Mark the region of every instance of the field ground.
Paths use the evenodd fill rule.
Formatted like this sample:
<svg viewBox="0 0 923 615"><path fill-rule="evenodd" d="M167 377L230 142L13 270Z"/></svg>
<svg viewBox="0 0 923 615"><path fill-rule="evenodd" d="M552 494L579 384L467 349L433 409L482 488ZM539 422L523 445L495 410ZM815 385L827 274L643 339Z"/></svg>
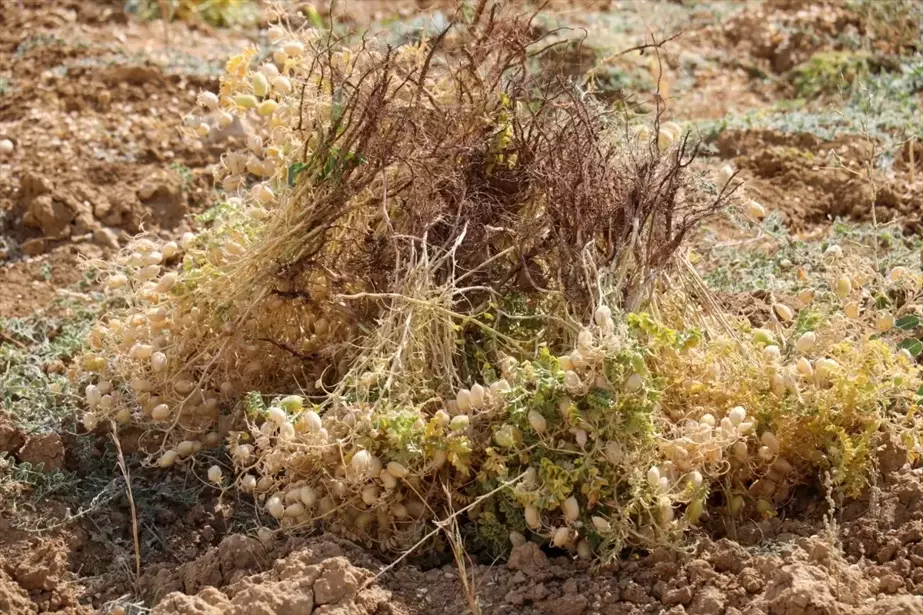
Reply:
<svg viewBox="0 0 923 615"><path fill-rule="evenodd" d="M600 568L528 542L503 562L472 555L461 572L448 553L420 551L364 588L389 559L328 534L259 540L252 504L242 496L219 493L193 474L144 469L129 456L132 503L111 440L77 434L81 400L64 375L94 320L109 307L97 283L78 266L85 259L110 255L143 228L167 241L196 226L217 196L209 167L238 135L234 126L193 145L177 131L200 89L215 90L225 59L259 34L255 25L223 30L201 23L146 21L125 13L120 2L0 0L0 138L13 141L14 150L0 156L0 612L18 615L35 613L282 614L294 613L423 615L467 612L465 574L483 613L539 613L553 615L661 613L720 614L922 614L923 606L923 475L898 445L875 452L880 478L855 499L826 494L822 477L796 490L775 517L729 525L717 519L689 536L683 548L627 553L617 562ZM763 2L562 2L551 2L542 23L565 28L575 43L562 47L559 66L576 78L592 72L597 93L618 108L661 86L669 116L703 142L702 166L715 172L730 163L768 214L764 219L724 211L698 228L688 254L720 307L761 327L804 264L815 262L831 242L898 266L923 267L923 49L919 33L905 30L907 2L767 0ZM449 4L351 0L342 9L351 20L393 30ZM653 37L672 37L661 54L618 54ZM139 528L140 576L134 573L133 506Z"/></svg>

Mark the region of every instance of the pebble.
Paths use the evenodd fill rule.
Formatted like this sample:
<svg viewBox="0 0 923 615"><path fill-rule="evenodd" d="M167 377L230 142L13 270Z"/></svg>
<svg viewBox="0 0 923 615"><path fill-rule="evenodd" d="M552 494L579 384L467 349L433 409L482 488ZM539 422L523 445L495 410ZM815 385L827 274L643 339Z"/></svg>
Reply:
<svg viewBox="0 0 923 615"><path fill-rule="evenodd" d="M105 248L118 249L119 245L118 236L116 232L108 228L99 228L92 233L92 237L95 244Z"/></svg>

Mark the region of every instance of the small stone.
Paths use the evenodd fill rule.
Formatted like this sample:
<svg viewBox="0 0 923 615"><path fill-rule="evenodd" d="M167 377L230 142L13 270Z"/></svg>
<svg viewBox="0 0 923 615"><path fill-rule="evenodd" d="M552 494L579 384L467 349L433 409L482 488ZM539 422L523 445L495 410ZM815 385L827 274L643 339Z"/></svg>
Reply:
<svg viewBox="0 0 923 615"><path fill-rule="evenodd" d="M718 588L712 587L703 587L697 593L693 602L688 610L690 613L711 614L718 614L724 612L726 601L726 597Z"/></svg>
<svg viewBox="0 0 923 615"><path fill-rule="evenodd" d="M507 593L504 598L506 602L515 606L521 606L524 604L525 600L521 592L514 590Z"/></svg>
<svg viewBox="0 0 923 615"><path fill-rule="evenodd" d="M746 552L738 545L726 539L722 539L715 544L716 550L714 554L710 558L714 568L718 572L730 572L737 575L743 568L743 562L746 558Z"/></svg>
<svg viewBox="0 0 923 615"><path fill-rule="evenodd" d="M77 214L72 201L56 197L51 194L42 194L37 196L29 202L22 219L24 225L40 229L43 236L56 239L63 239L69 237L72 230L70 226Z"/></svg>
<svg viewBox="0 0 923 615"><path fill-rule="evenodd" d="M358 589L358 582L353 574L349 569L349 562L344 558L339 557L330 560L325 564L329 567L314 584L315 603L320 605L337 603L348 596L354 595Z"/></svg>
<svg viewBox="0 0 923 615"><path fill-rule="evenodd" d="M118 249L119 247L118 235L111 229L103 227L93 231L93 243L104 248Z"/></svg>
<svg viewBox="0 0 923 615"><path fill-rule="evenodd" d="M900 547L900 542L896 539L891 539L879 549L876 555L877 561L882 564L889 562L894 558Z"/></svg>
<svg viewBox="0 0 923 615"><path fill-rule="evenodd" d="M526 589L524 593L524 597L534 602L537 602L545 599L550 593L546 586L541 582Z"/></svg>
<svg viewBox="0 0 923 615"><path fill-rule="evenodd" d="M904 586L904 582L899 575L893 573L889 573L879 577L879 589L882 593L889 594L894 594L901 590Z"/></svg>
<svg viewBox="0 0 923 615"><path fill-rule="evenodd" d="M670 589L664 593L662 601L665 606L671 606L679 604L685 605L691 603L693 596L693 588L689 585L683 585L682 587Z"/></svg>
<svg viewBox="0 0 923 615"><path fill-rule="evenodd" d="M756 593L763 589L764 583L756 569L749 567L745 567L740 573L738 577L741 586L749 593Z"/></svg>
<svg viewBox="0 0 923 615"><path fill-rule="evenodd" d="M23 253L29 256L37 256L44 253L46 250L46 243L44 238L37 238L24 241L21 246L21 248Z"/></svg>
<svg viewBox="0 0 923 615"><path fill-rule="evenodd" d="M510 570L522 571L525 575L530 577L534 576L542 570L548 567L548 559L537 544L530 542L529 542L514 548L511 553L507 565Z"/></svg>
<svg viewBox="0 0 923 615"><path fill-rule="evenodd" d="M630 579L620 593L622 600L636 604L644 604L650 601L649 596L642 586L631 580Z"/></svg>

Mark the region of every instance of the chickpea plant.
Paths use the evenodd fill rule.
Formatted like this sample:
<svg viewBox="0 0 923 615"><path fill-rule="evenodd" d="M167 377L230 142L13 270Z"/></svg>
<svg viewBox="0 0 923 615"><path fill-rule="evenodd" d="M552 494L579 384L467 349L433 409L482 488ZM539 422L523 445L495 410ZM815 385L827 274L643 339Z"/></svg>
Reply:
<svg viewBox="0 0 923 615"><path fill-rule="evenodd" d="M196 465L205 449L230 456L232 474L210 461L201 473L217 488L235 487L252 498L264 522L290 529L320 526L391 552L415 545L429 527L466 506L469 534L482 546L498 553L531 538L587 557L612 558L624 547L675 543L692 527L720 517L769 517L787 502L793 488L828 470L845 493L857 493L868 479L881 438L892 436L918 456L920 376L910 351L890 336L911 321L876 307L860 288L870 279L838 266L818 269L827 278L799 289L798 301L774 299L770 325L756 329L729 316L708 320L682 278L671 279L670 257L697 221L724 206L690 177L687 139L672 122L638 131L625 143L600 108L565 89L537 96L531 77L515 70L536 33L526 21L484 13L486 23L458 24L457 32L397 49L341 45L319 31L268 30L273 46L265 61L253 47L229 59L218 93L203 92L184 122L188 138L201 139L240 120L248 136L221 156L216 176L227 196L205 229L170 243L139 236L113 261L96 264L118 309L97 322L70 378L85 386L85 428L137 428L150 464L161 468ZM511 315L494 308L524 289L529 307ZM439 45L463 46L450 63ZM752 202L746 212L759 221L767 212ZM501 327L501 319L537 326ZM828 249L831 264L843 256Z"/></svg>

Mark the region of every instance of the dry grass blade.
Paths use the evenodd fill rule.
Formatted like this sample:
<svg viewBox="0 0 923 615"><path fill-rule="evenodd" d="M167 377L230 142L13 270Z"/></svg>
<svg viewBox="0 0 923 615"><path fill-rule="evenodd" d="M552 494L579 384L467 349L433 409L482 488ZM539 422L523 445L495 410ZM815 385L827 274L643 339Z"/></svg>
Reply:
<svg viewBox="0 0 923 615"><path fill-rule="evenodd" d="M110 422L112 440L116 448L119 469L122 473L125 481L126 493L130 508L132 527L132 534L134 550L135 575L136 579L140 577L141 567L141 560L140 541L138 520L136 507L131 487L131 477L123 453L120 440L119 441L118 432L115 422Z"/></svg>
<svg viewBox="0 0 923 615"><path fill-rule="evenodd" d="M511 480L505 481L489 493L484 494L466 506L450 514L444 519L435 523L436 527L420 539L417 543L407 550L399 557L381 570L372 578L368 579L362 586L367 587L408 557L420 547L425 544L437 534L442 532L453 523L458 516L465 513L486 501L501 491L514 485L524 477L525 473Z"/></svg>

